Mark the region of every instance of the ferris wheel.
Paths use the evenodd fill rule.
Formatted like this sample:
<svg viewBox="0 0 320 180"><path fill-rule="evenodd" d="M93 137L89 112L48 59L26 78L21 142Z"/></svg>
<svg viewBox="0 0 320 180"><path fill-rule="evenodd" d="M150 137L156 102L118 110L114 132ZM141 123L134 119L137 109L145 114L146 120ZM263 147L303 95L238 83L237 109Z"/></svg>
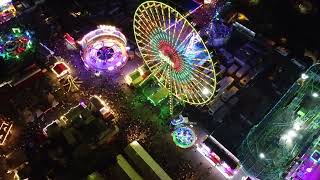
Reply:
<svg viewBox="0 0 320 180"><path fill-rule="evenodd" d="M141 4L136 10L134 18L134 32L137 44L145 63L156 78L160 85L168 89L172 95L185 102L191 104L204 104L211 100L214 95L216 88L216 82L215 63L211 58L210 54L203 41L197 32L184 16L171 7L163 3L154 1L148 1Z"/></svg>

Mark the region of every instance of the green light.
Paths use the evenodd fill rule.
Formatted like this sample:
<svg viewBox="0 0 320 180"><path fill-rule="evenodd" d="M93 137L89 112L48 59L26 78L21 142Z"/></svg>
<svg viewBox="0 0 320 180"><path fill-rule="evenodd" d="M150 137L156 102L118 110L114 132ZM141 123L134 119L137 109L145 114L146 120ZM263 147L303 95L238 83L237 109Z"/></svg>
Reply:
<svg viewBox="0 0 320 180"><path fill-rule="evenodd" d="M1 34L0 39L0 46L4 47L5 43L9 41L15 42L18 46L13 49L8 51L4 50L5 51L0 52L0 57L6 61L17 60L24 58L27 54L30 54L35 52L35 48L33 45L32 38L29 33L28 31L25 31L19 28L11 28L8 32ZM24 49L23 51L17 51L19 48Z"/></svg>
<svg viewBox="0 0 320 180"><path fill-rule="evenodd" d="M191 128L184 126L186 127L180 127L174 130L172 134L173 140L176 145L181 148L188 148L194 145L194 144L196 140L196 136L194 132Z"/></svg>
<svg viewBox="0 0 320 180"><path fill-rule="evenodd" d="M15 34L20 34L21 33L21 29L19 28L12 28L12 32Z"/></svg>

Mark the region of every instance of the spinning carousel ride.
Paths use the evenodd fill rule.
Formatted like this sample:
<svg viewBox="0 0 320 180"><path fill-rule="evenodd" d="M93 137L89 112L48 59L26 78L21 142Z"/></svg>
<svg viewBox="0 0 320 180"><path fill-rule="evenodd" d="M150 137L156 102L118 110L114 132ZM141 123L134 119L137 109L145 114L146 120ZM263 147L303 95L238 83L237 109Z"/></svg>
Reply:
<svg viewBox="0 0 320 180"><path fill-rule="evenodd" d="M128 56L126 47L127 43L126 37L114 26L101 25L95 30L90 32L83 37L78 43L81 45L82 49L81 53L82 59L87 69L92 70L97 72L110 71L116 70L121 68L127 62Z"/></svg>

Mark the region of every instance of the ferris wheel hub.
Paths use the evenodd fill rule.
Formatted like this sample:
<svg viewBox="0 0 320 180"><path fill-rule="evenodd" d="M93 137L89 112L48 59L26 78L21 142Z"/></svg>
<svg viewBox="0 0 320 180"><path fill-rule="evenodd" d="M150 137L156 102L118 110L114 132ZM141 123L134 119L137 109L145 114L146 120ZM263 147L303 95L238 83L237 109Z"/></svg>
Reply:
<svg viewBox="0 0 320 180"><path fill-rule="evenodd" d="M183 63L181 58L179 54L175 48L169 43L165 41L160 41L159 46L159 50L160 50L159 54L160 58L170 65L175 71L180 71L182 68L182 63Z"/></svg>

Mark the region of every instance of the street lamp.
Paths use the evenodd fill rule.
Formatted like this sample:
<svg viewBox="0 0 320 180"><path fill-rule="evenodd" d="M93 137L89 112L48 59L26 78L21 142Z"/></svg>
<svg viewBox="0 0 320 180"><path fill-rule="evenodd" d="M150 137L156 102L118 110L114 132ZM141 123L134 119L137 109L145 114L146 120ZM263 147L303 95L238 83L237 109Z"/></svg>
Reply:
<svg viewBox="0 0 320 180"><path fill-rule="evenodd" d="M265 154L264 153L260 153L259 156L261 159L265 159Z"/></svg>
<svg viewBox="0 0 320 180"><path fill-rule="evenodd" d="M319 94L315 92L311 94L313 95L312 96L316 98L320 97L319 96Z"/></svg>
<svg viewBox="0 0 320 180"><path fill-rule="evenodd" d="M309 76L307 74L303 73L302 72L301 77L304 81L305 80L309 78Z"/></svg>

